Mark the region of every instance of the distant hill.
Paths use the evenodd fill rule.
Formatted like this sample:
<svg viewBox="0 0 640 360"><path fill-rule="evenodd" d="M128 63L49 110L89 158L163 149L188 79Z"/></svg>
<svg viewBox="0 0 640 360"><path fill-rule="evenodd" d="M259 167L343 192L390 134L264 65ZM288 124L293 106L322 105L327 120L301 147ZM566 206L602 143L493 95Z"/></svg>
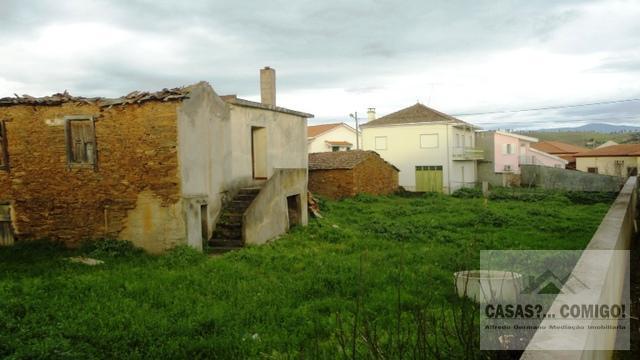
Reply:
<svg viewBox="0 0 640 360"><path fill-rule="evenodd" d="M617 125L602 123L591 123L576 127L553 128L549 129L545 129L533 130L539 132L587 132L608 133L631 132L640 132L640 126L621 125Z"/></svg>
<svg viewBox="0 0 640 360"><path fill-rule="evenodd" d="M640 127L624 125L598 124L587 124L579 127L548 129L533 130L527 131L518 131L518 133L537 138L542 141L558 141L590 148L594 148L610 140L614 141L621 144L626 143L640 143Z"/></svg>

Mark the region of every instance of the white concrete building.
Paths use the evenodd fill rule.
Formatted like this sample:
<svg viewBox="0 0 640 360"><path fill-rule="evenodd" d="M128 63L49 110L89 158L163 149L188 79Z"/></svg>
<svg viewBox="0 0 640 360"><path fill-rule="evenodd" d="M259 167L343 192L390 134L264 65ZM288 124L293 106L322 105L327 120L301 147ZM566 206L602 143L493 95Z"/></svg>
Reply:
<svg viewBox="0 0 640 360"><path fill-rule="evenodd" d="M355 129L344 123L333 123L331 124L326 124L310 126L307 127L307 131L308 153L338 151L345 151L357 148L357 134Z"/></svg>
<svg viewBox="0 0 640 360"><path fill-rule="evenodd" d="M431 191L449 193L462 187L474 185L477 181L476 161L483 158L483 151L475 147L475 131L478 127L418 103L412 106L361 125L364 150L375 150L383 158L400 169L399 185L410 191Z"/></svg>

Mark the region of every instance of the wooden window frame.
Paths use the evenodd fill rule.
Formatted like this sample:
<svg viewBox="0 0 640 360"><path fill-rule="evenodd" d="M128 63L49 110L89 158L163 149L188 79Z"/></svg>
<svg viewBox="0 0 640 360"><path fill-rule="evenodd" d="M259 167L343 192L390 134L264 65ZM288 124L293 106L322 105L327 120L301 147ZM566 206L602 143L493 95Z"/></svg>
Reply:
<svg viewBox="0 0 640 360"><path fill-rule="evenodd" d="M3 161L0 165L0 170L9 171L10 167L9 161L8 146L6 126L6 120L2 120L0 123L0 144L2 152L2 156L0 158Z"/></svg>
<svg viewBox="0 0 640 360"><path fill-rule="evenodd" d="M73 115L64 117L65 129L65 144L67 159L67 164L68 168L89 168L97 170L98 162L98 155L95 125L95 118L91 115ZM89 121L91 126L93 147L93 163L80 163L72 161L72 146L71 129L70 122L72 121Z"/></svg>

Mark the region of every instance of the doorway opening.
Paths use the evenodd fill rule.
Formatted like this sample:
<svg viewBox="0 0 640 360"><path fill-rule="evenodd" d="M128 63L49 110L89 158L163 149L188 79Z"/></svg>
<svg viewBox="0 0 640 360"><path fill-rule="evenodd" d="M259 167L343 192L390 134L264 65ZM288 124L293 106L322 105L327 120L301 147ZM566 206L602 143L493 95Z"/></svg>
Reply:
<svg viewBox="0 0 640 360"><path fill-rule="evenodd" d="M267 179L267 131L265 127L251 127L252 161L252 170L254 179Z"/></svg>
<svg viewBox="0 0 640 360"><path fill-rule="evenodd" d="M0 246L6 246L14 244L14 237L11 220L11 208L9 204L0 204Z"/></svg>
<svg viewBox="0 0 640 360"><path fill-rule="evenodd" d="M201 204L200 207L201 230L202 241L206 244L209 240L208 233L209 226L208 225L208 205L206 204Z"/></svg>
<svg viewBox="0 0 640 360"><path fill-rule="evenodd" d="M300 193L296 195L288 196L287 199L287 208L289 224L289 228L301 224L301 216L302 218L301 209L301 198Z"/></svg>

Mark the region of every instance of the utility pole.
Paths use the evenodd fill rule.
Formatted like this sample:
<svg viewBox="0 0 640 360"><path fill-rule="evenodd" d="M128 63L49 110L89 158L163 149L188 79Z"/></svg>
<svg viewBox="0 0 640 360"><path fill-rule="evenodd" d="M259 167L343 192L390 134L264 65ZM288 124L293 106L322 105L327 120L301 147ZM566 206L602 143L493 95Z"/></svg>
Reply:
<svg viewBox="0 0 640 360"><path fill-rule="evenodd" d="M356 136L356 150L359 150L359 129L358 120L358 116L357 112L354 112L354 114L349 114L351 115L349 116L355 120Z"/></svg>

